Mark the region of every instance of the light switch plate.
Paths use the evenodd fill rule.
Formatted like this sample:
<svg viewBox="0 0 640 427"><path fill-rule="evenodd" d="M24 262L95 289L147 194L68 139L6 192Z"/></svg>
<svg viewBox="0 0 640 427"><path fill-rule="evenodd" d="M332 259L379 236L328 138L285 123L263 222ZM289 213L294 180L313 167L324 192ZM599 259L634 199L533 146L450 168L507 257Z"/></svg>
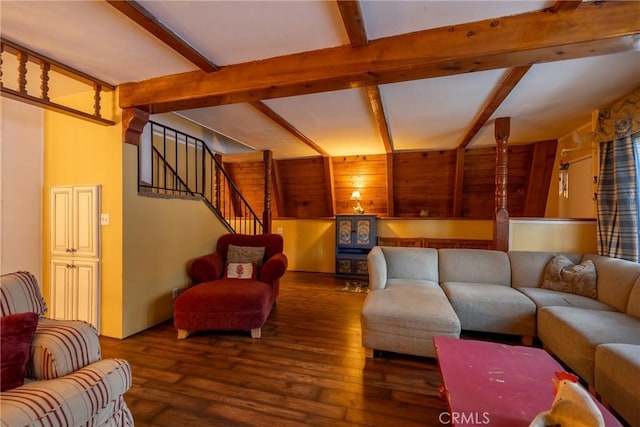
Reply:
<svg viewBox="0 0 640 427"><path fill-rule="evenodd" d="M108 213L101 213L100 218L100 224L104 226L105 225L109 225L110 221L110 217Z"/></svg>

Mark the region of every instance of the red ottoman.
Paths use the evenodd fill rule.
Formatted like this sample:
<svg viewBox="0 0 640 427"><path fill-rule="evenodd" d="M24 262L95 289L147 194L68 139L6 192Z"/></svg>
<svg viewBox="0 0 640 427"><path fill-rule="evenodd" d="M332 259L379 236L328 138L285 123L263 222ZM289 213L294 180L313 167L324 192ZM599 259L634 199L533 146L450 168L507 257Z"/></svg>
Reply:
<svg viewBox="0 0 640 427"><path fill-rule="evenodd" d="M256 280L236 279L224 279L199 284L183 292L174 302L174 324L178 332L178 339L185 339L191 332L199 330L251 330L251 338L261 338L261 328L265 322L270 312L274 302L273 288L268 284Z"/></svg>

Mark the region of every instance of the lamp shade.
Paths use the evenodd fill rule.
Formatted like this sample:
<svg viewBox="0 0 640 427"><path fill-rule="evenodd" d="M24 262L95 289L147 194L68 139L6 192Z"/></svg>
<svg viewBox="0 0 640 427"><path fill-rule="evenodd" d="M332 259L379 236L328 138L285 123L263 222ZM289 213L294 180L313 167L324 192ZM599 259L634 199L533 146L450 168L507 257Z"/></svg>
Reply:
<svg viewBox="0 0 640 427"><path fill-rule="evenodd" d="M357 190L356 190L352 192L350 199L353 200L361 200L361 196L359 191Z"/></svg>

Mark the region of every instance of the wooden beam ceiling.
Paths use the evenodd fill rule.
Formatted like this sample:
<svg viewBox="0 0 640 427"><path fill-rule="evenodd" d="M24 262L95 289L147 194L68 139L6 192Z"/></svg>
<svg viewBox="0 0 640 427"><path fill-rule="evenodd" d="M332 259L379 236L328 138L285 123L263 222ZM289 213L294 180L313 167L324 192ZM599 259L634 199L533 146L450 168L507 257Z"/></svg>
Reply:
<svg viewBox="0 0 640 427"><path fill-rule="evenodd" d="M294 54L264 60L225 66L215 73L197 71L156 78L136 83L123 84L120 88L120 107L136 106L146 108L154 113L297 95L486 70L505 68L569 59L609 54L629 50L629 46L624 37L640 33L640 2L592 2L574 10L561 13L534 12L400 35L371 41L368 45L355 49L350 46L344 46Z"/></svg>
<svg viewBox="0 0 640 427"><path fill-rule="evenodd" d="M211 72L219 70L219 66L210 61L203 55L188 44L179 36L165 26L150 13L135 1L107 0L108 3L129 18L148 31L161 41L192 62L205 72ZM327 153L288 122L262 102L257 101L250 103L262 113L323 156L328 156Z"/></svg>
<svg viewBox="0 0 640 427"><path fill-rule="evenodd" d="M336 0L350 41L351 47L361 47L368 44L368 40L358 0Z"/></svg>
<svg viewBox="0 0 640 427"><path fill-rule="evenodd" d="M491 95L487 100L473 121L471 125L458 145L458 148L466 148L473 140L478 133L497 109L529 70L532 66L520 66L511 68L495 89Z"/></svg>
<svg viewBox="0 0 640 427"><path fill-rule="evenodd" d="M110 0L106 0L110 5L173 49L182 56L197 66L204 72L217 71L220 68L195 49L179 36L159 21L151 14L139 4L135 1Z"/></svg>
<svg viewBox="0 0 640 427"><path fill-rule="evenodd" d="M303 142L318 153L325 157L331 156L323 149L310 139L307 137L290 123L264 103L260 101L253 101L249 103L255 108L280 126Z"/></svg>
<svg viewBox="0 0 640 427"><path fill-rule="evenodd" d="M379 89L380 88L376 85L366 87L366 91L373 114L385 148L385 153L392 153L394 149L391 135L389 129Z"/></svg>

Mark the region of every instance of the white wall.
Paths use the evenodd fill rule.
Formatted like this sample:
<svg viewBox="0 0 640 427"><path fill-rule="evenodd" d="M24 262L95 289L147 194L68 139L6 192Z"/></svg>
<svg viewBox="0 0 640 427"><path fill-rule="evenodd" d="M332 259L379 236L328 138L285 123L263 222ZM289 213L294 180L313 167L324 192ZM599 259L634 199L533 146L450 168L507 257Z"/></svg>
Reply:
<svg viewBox="0 0 640 427"><path fill-rule="evenodd" d="M20 270L31 271L42 284L42 215L43 171L43 110L24 103L0 97L0 219L0 272L5 273Z"/></svg>

